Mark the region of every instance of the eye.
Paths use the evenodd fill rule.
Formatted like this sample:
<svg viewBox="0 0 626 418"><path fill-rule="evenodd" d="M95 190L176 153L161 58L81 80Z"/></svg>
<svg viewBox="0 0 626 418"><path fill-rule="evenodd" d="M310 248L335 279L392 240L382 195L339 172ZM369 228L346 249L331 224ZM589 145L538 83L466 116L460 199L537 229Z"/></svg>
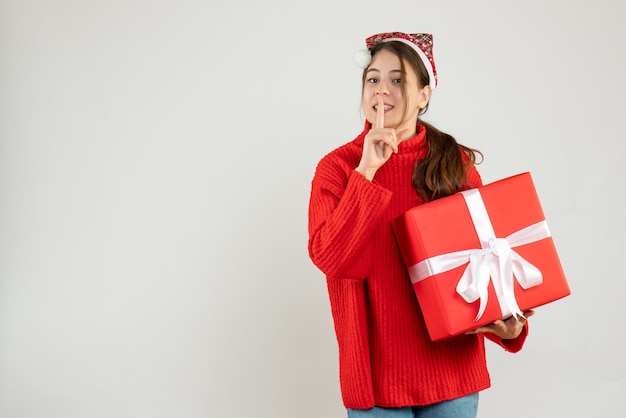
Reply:
<svg viewBox="0 0 626 418"><path fill-rule="evenodd" d="M368 84L369 83L374 83L372 84L378 83L379 80L376 78L371 78L367 79Z"/></svg>
<svg viewBox="0 0 626 418"><path fill-rule="evenodd" d="M393 82L395 84L401 84L403 80L400 78L396 79L394 79Z"/></svg>

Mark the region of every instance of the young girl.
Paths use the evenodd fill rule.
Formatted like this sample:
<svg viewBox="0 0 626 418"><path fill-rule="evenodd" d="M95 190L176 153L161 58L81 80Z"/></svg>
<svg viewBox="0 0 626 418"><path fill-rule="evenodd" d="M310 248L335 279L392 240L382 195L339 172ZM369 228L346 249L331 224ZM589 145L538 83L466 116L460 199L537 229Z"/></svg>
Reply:
<svg viewBox="0 0 626 418"><path fill-rule="evenodd" d="M501 320L468 334L433 343L430 339L406 269L394 239L390 221L414 206L466 189L481 186L481 179L474 165L477 151L459 144L449 135L420 120L419 116L425 112L437 81L430 34L408 34L395 32L375 35L365 40L368 49L363 72L362 106L366 121L364 130L355 139L331 152L320 161L313 178L309 209L309 253L312 260L326 276L339 351L341 392L349 417L476 417L478 392L490 386L485 356L484 335L510 352L519 352L527 335L526 319ZM534 314L529 310L524 317Z"/></svg>

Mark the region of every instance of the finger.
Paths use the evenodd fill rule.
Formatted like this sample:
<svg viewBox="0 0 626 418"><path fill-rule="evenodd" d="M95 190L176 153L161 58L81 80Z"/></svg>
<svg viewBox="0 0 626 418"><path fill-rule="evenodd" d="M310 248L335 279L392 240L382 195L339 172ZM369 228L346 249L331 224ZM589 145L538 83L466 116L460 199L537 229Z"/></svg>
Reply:
<svg viewBox="0 0 626 418"><path fill-rule="evenodd" d="M509 324L505 322L500 320L501 321L495 321L493 324L493 332L497 335L503 336L508 334L510 330ZM513 325L514 329L515 325Z"/></svg>
<svg viewBox="0 0 626 418"><path fill-rule="evenodd" d="M506 318L501 320L504 324L508 324L506 325L513 323L526 321L524 316L515 314L516 315L512 315Z"/></svg>
<svg viewBox="0 0 626 418"><path fill-rule="evenodd" d="M384 128L384 99L379 94L378 99L378 104L376 118L376 128Z"/></svg>
<svg viewBox="0 0 626 418"><path fill-rule="evenodd" d="M491 332L496 333L500 332L502 333L507 331L508 327L508 323L502 320L497 320L492 323L484 327L484 328L488 328Z"/></svg>
<svg viewBox="0 0 626 418"><path fill-rule="evenodd" d="M389 159L392 153L396 152L398 151L391 146L387 144L385 144L384 154L384 158L385 160Z"/></svg>
<svg viewBox="0 0 626 418"><path fill-rule="evenodd" d="M495 330L494 326L490 324L491 325L486 325L475 329L468 332L466 332L466 335L476 334L483 333L492 332L492 334Z"/></svg>
<svg viewBox="0 0 626 418"><path fill-rule="evenodd" d="M377 142L381 149L389 150L389 153L398 153L398 141L394 129L386 129L380 133L380 131L373 137L373 141ZM386 152L383 155L387 158L391 155Z"/></svg>

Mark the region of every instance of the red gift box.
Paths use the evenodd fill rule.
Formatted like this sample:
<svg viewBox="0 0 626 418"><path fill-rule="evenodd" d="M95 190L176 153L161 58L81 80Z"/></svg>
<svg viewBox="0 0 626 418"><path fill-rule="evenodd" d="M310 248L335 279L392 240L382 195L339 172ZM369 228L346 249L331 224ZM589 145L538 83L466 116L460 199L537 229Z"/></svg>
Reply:
<svg viewBox="0 0 626 418"><path fill-rule="evenodd" d="M468 190L415 207L393 220L392 227L406 265L431 338L434 341L461 334L499 319L514 315L521 315L524 310L535 308L569 295L570 291L530 173L523 173L477 188Z"/></svg>

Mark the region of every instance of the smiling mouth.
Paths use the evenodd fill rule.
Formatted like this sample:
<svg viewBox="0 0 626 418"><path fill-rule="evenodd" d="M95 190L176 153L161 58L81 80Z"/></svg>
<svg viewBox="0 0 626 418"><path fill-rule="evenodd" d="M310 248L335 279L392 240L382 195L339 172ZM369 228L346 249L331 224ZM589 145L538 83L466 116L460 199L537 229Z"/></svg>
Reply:
<svg viewBox="0 0 626 418"><path fill-rule="evenodd" d="M394 106L389 105L385 105L384 108L384 110L389 110L394 108ZM378 105L374 105L373 108L377 111L378 109Z"/></svg>

